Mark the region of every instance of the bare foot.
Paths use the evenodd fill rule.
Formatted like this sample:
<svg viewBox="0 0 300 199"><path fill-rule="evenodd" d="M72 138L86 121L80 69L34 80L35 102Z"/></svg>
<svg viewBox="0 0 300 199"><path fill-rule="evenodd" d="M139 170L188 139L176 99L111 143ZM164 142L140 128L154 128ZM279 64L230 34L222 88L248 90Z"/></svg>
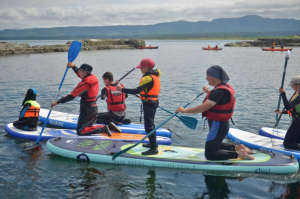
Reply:
<svg viewBox="0 0 300 199"><path fill-rule="evenodd" d="M238 145L235 145L235 151L239 151L241 149L245 150L245 152L249 154L253 154L252 150L242 144Z"/></svg>
<svg viewBox="0 0 300 199"><path fill-rule="evenodd" d="M250 154L246 154L248 153L243 149L239 149L241 150L237 151L238 155L238 159L239 158L246 160L254 160L254 157L249 155Z"/></svg>

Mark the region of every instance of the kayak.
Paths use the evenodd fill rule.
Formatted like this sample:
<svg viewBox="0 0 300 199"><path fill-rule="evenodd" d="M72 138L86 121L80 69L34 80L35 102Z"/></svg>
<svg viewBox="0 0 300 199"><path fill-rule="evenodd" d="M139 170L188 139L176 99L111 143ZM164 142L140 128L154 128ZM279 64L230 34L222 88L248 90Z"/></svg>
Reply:
<svg viewBox="0 0 300 199"><path fill-rule="evenodd" d="M274 155L272 154L259 152L253 155L256 160L245 160L237 159L214 161L205 160L204 149L175 146L158 145L158 149L159 153L155 155L141 155L141 152L148 150L140 144L113 160L112 159L114 154L131 146L136 143L130 143L122 141L111 141L84 139L57 138L48 140L46 144L47 148L53 153L57 155L77 160L115 164L120 164L140 166L160 167L165 168L187 169L232 172L232 171L239 172L268 173L294 173L298 171L299 167L297 160L278 154Z"/></svg>
<svg viewBox="0 0 300 199"><path fill-rule="evenodd" d="M78 115L74 114L66 113L52 110L48 120L47 123L53 126L69 129L76 129L77 125ZM144 126L143 124L139 124L129 123L131 124L128 124L116 125L121 129L122 133L139 134L146 135L145 131ZM172 132L169 130L162 128L158 128L160 129L156 130L156 136L172 137ZM49 111L48 109L40 109L39 120L43 123L45 123L48 115ZM94 125L98 125L100 124L96 124Z"/></svg>
<svg viewBox="0 0 300 199"><path fill-rule="evenodd" d="M149 47L143 46L138 46L135 48L140 49L158 49L158 46L147 46Z"/></svg>
<svg viewBox="0 0 300 199"><path fill-rule="evenodd" d="M230 128L228 135L227 133L227 138L232 141L239 144L243 144L248 147L254 149L259 150L265 152L270 152L275 154L280 153L291 155L297 159L298 160L300 160L300 151L285 149L283 146L283 140L263 136L236 129Z"/></svg>
<svg viewBox="0 0 300 199"><path fill-rule="evenodd" d="M285 130L274 128L263 127L259 129L259 134L263 136L274 138L281 139L282 141L285 137L287 131Z"/></svg>
<svg viewBox="0 0 300 199"><path fill-rule="evenodd" d="M262 48L263 51L285 51L290 50L291 52L293 48Z"/></svg>
<svg viewBox="0 0 300 199"><path fill-rule="evenodd" d="M222 50L222 48L214 48L202 47L203 50Z"/></svg>
<svg viewBox="0 0 300 199"><path fill-rule="evenodd" d="M138 142L139 141L145 136L143 135L136 134L116 133L112 132L112 136L109 136L105 134L95 134L88 136L78 136L76 132L76 130L66 129L60 129L50 128L46 127L43 131L40 140L47 140L53 138L61 137L72 138L82 138L91 139L112 140L122 140ZM10 123L5 125L5 131L10 135L17 138L33 140L37 140L39 136L42 129L39 125L37 131L26 131L19 129L15 128L12 123ZM172 142L171 138L165 137L157 136L157 143L160 144L168 145L172 144ZM148 138L143 141L143 143L149 143L149 142Z"/></svg>

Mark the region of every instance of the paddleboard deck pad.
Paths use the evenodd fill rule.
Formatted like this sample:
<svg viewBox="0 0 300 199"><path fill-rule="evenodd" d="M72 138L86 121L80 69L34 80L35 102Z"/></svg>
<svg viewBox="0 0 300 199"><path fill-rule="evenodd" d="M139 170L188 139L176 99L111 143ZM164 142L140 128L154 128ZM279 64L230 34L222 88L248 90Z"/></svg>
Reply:
<svg viewBox="0 0 300 199"><path fill-rule="evenodd" d="M259 134L266 137L276 138L279 139L284 140L285 136L287 131L285 130L274 128L263 127L259 129Z"/></svg>
<svg viewBox="0 0 300 199"><path fill-rule="evenodd" d="M135 144L134 142L118 141L109 141L90 139L70 138L62 137L48 140L46 145L49 150L53 153L61 156L78 160L106 163L157 167L187 169L194 169L220 171L236 171L243 172L266 173L293 173L298 171L298 161L288 156L263 153L259 152L253 155L256 160L246 160L236 159L221 161L207 161L204 155L204 149L193 148L174 146L159 145L158 147L159 153L155 155L141 155L141 152L149 150L140 144L113 160L112 161L112 156L116 153L127 148Z"/></svg>
<svg viewBox="0 0 300 199"><path fill-rule="evenodd" d="M65 112L54 111L52 110L47 122L47 124L48 124L62 128L71 129L76 129L77 127L78 115L74 114L65 113ZM131 123L129 124L117 125L121 130L123 133L138 134L146 135L145 131L144 126L143 124L139 124ZM159 136L168 137L172 137L172 132L169 130L162 128L160 128L156 130L156 135ZM49 111L48 109L40 109L39 120L43 123L45 123L48 115ZM99 125L98 123L95 125Z"/></svg>
<svg viewBox="0 0 300 199"><path fill-rule="evenodd" d="M68 129L60 129L50 128L46 127L43 131L40 140L47 140L51 138L62 137L73 137L94 139L109 140L122 140L133 141L137 142L141 140L144 136L144 135L135 134L117 133L113 133L112 131L112 136L110 136L103 134L93 134L89 136L78 136L76 132L76 130ZM26 131L15 128L12 123L10 123L5 125L5 131L11 136L24 139L35 140L39 137L42 127L38 126L38 129L35 131ZM168 145L172 144L172 139L168 137L157 136L157 143L160 144ZM143 141L143 143L149 143L149 142L148 138Z"/></svg>
<svg viewBox="0 0 300 199"><path fill-rule="evenodd" d="M293 155L297 160L300 160L300 151L285 149L283 146L283 140L263 136L256 134L250 133L246 131L243 131L238 129L230 128L228 135L227 133L227 138L232 141L239 144L243 144L248 147L254 149L259 150L265 152L277 153L281 153L289 155Z"/></svg>

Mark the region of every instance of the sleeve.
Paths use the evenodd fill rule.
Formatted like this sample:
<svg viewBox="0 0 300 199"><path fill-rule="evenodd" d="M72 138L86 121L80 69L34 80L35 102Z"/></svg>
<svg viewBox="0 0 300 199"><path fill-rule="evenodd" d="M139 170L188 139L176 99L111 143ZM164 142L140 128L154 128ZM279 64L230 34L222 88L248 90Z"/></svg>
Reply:
<svg viewBox="0 0 300 199"><path fill-rule="evenodd" d="M104 87L101 91L101 99L104 100L107 96L107 89Z"/></svg>
<svg viewBox="0 0 300 199"><path fill-rule="evenodd" d="M289 110L293 108L289 102L286 96L286 93L285 92L281 94L284 106L285 106L286 110Z"/></svg>

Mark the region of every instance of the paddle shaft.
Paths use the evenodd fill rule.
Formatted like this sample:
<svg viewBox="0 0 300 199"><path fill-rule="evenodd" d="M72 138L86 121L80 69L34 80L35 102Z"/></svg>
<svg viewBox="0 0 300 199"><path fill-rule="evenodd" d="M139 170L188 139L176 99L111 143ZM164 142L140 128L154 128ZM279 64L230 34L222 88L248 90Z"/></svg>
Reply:
<svg viewBox="0 0 300 199"><path fill-rule="evenodd" d="M120 81L128 75L134 70L136 69L134 68L132 69L119 79L119 81ZM97 100L100 96L101 98L101 93L96 99Z"/></svg>
<svg viewBox="0 0 300 199"><path fill-rule="evenodd" d="M125 149L120 151L114 155L113 154L112 160L113 160L122 154L133 148L142 142L151 135L159 128L169 121L170 120L179 113L177 112L175 113L173 113L169 118L159 125L154 129L150 132L143 138L138 142L132 146L129 147ZM184 108L185 108L200 96L205 92L203 92L199 94L184 106Z"/></svg>
<svg viewBox="0 0 300 199"><path fill-rule="evenodd" d="M289 58L290 51L287 51L286 58L285 56L285 61L283 73L281 85L281 88L283 88L285 77L287 65ZM279 94L279 98L278 103L276 115L276 123L278 126L278 113L280 106L281 98L281 94Z"/></svg>

